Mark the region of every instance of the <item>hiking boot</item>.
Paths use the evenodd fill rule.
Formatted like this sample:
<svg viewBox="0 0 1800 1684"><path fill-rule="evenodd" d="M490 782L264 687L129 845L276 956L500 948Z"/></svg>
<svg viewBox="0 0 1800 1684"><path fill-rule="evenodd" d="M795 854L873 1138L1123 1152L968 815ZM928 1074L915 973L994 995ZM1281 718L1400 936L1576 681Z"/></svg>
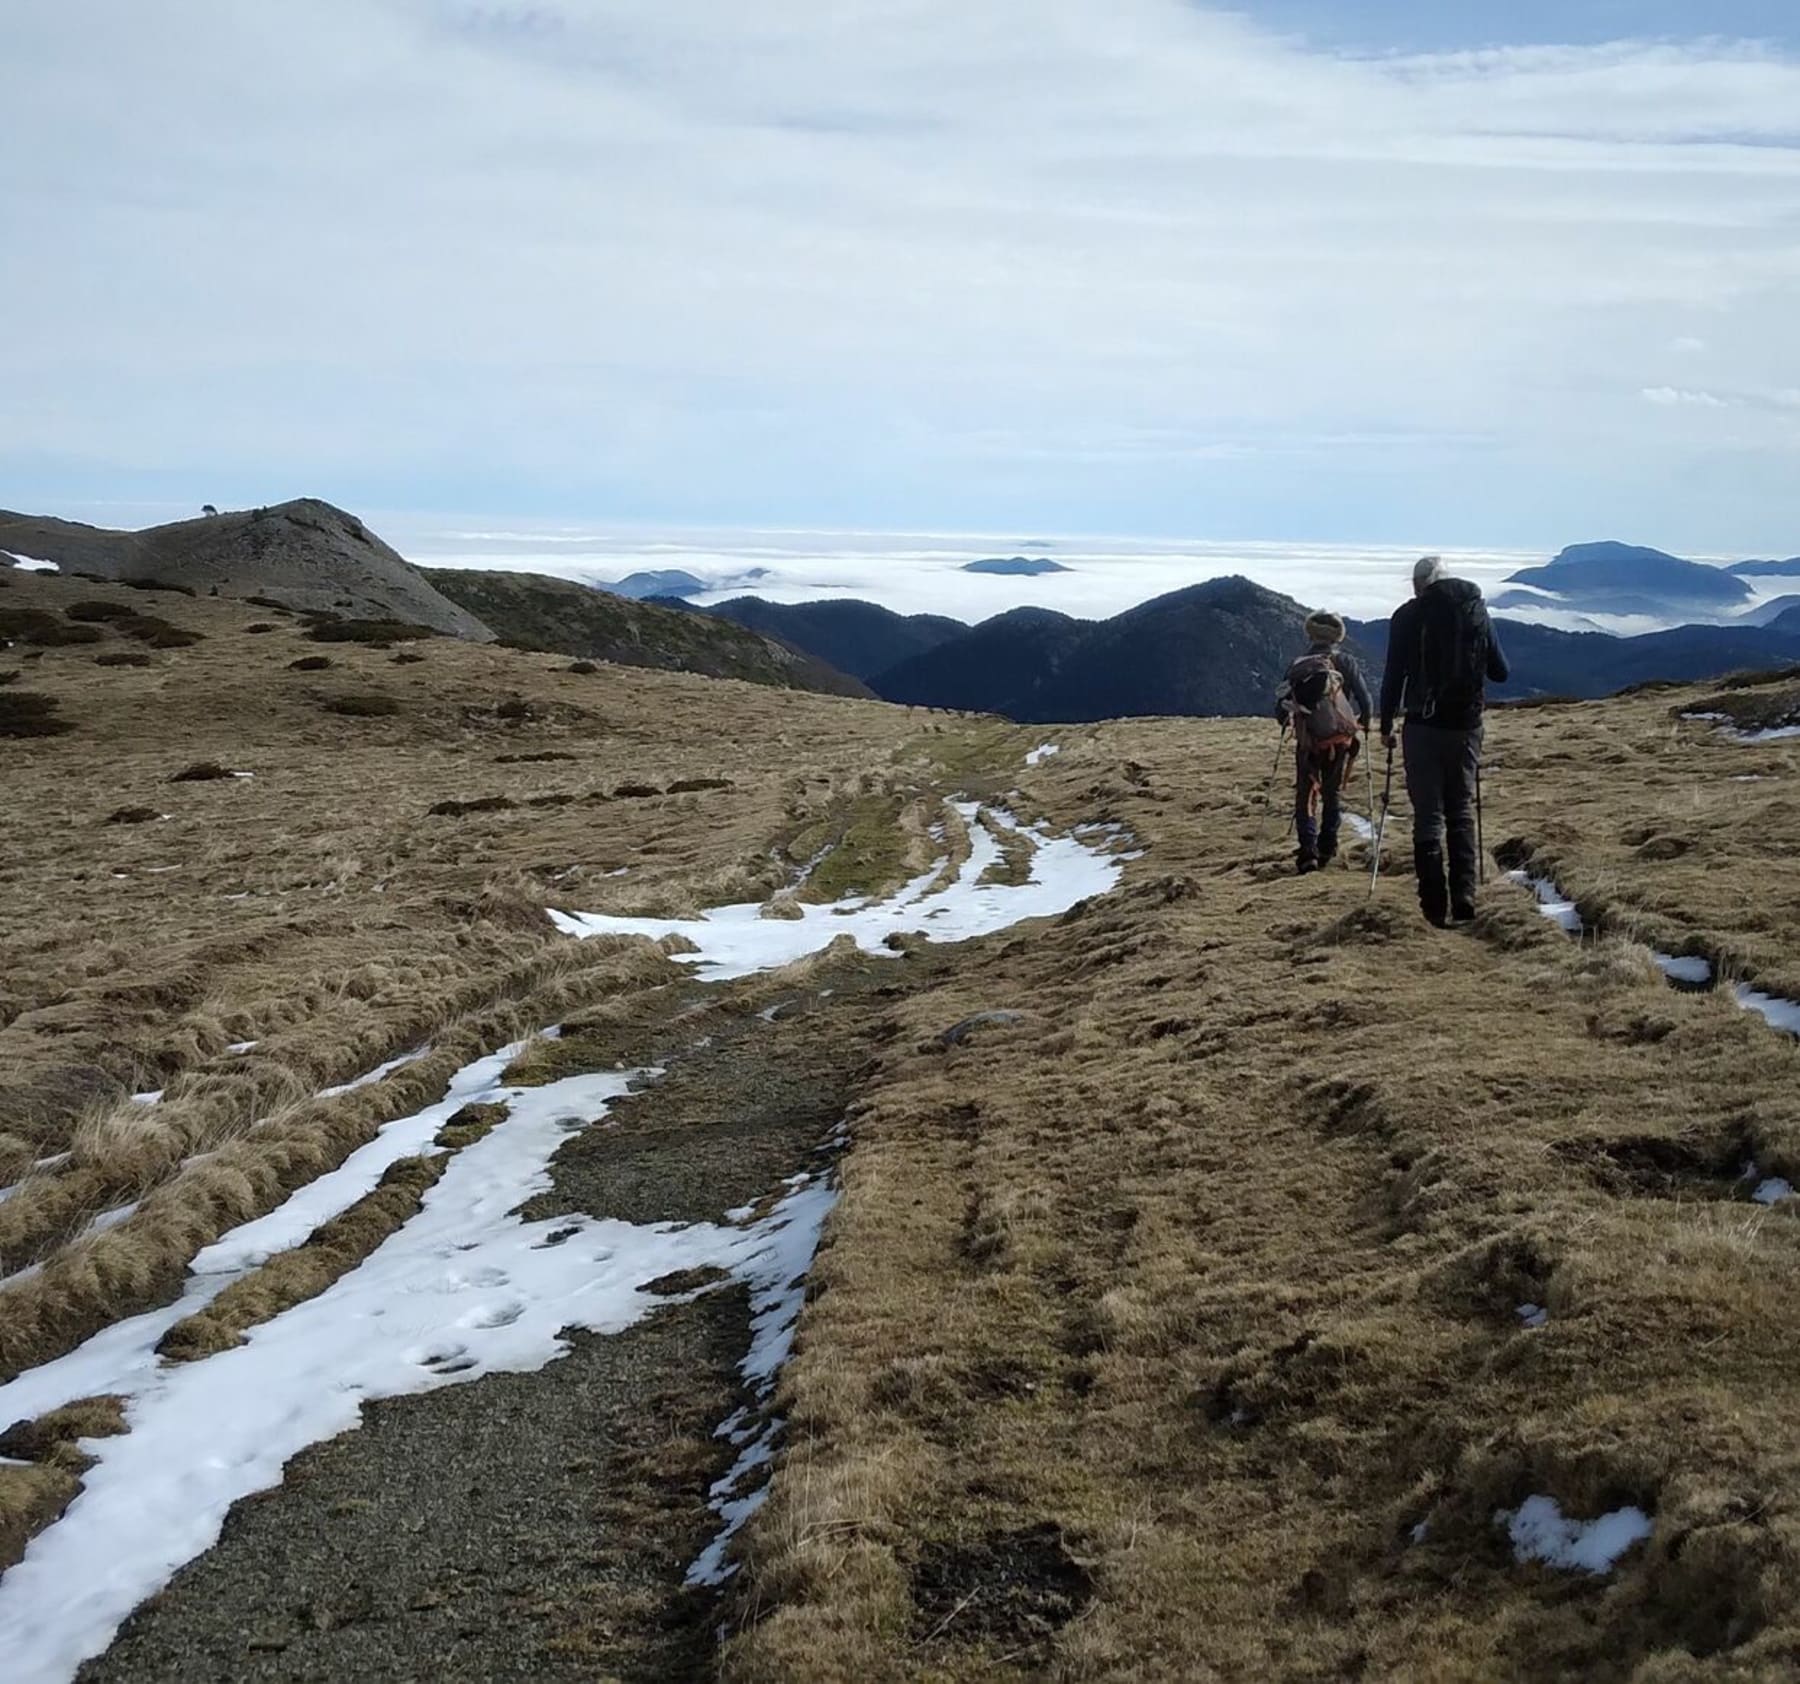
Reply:
<svg viewBox="0 0 1800 1684"><path fill-rule="evenodd" d="M1319 869L1321 862L1315 857L1308 855L1302 855L1297 862L1297 875L1304 875L1311 874Z"/></svg>
<svg viewBox="0 0 1800 1684"><path fill-rule="evenodd" d="M1465 924L1473 922L1476 916L1476 910L1472 903L1463 903L1459 902L1452 905L1449 920L1451 924Z"/></svg>

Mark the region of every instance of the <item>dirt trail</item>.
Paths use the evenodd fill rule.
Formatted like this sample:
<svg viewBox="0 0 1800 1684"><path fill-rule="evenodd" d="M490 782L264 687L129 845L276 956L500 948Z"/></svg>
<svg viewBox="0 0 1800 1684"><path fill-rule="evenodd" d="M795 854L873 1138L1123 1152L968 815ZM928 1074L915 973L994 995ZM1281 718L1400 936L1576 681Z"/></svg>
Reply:
<svg viewBox="0 0 1800 1684"><path fill-rule="evenodd" d="M746 1399L738 1372L750 1339L747 1297L736 1286L677 1304L615 1337L578 1336L569 1355L530 1375L504 1375L369 1407L362 1427L296 1457L281 1487L236 1505L218 1544L129 1621L107 1654L80 1672L88 1680L480 1677L670 1679L711 1675L720 1592L683 1588L684 1573L719 1528L706 1496L733 1456L714 1429ZM801 984L666 990L656 1021L625 1024L552 1048L560 1066L660 1063L666 1073L617 1105L605 1123L572 1137L553 1167L554 1188L531 1204L533 1219L577 1211L639 1223L709 1221L780 1191L784 1177L817 1164L892 995L922 985L941 961L925 956L894 962L859 957L822 966Z"/></svg>

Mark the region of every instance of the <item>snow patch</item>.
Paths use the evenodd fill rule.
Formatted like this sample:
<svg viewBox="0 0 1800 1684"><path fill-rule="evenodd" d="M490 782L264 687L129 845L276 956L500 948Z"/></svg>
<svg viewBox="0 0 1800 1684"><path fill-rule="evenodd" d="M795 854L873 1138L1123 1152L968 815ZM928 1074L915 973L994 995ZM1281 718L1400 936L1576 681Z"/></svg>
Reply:
<svg viewBox="0 0 1800 1684"><path fill-rule="evenodd" d="M412 1050L387 1061L351 1081L321 1089L318 1098L330 1098L371 1085L382 1080L394 1071L427 1056L431 1049L426 1045Z"/></svg>
<svg viewBox="0 0 1800 1684"><path fill-rule="evenodd" d="M1769 995L1741 984L1734 991L1734 998L1741 1007L1759 1013L1773 1028L1800 1037L1800 1002Z"/></svg>
<svg viewBox="0 0 1800 1684"><path fill-rule="evenodd" d="M12 552L0 551L9 558L13 566L20 570L31 572L59 573L61 570L58 564L49 560L31 557Z"/></svg>
<svg viewBox="0 0 1800 1684"><path fill-rule="evenodd" d="M145 1106L153 1106L160 1103L166 1090L147 1090L142 1092L132 1093L131 1098L134 1103Z"/></svg>
<svg viewBox="0 0 1800 1684"><path fill-rule="evenodd" d="M971 851L952 882L934 891L943 867L936 864L883 902L852 898L829 906L801 905L800 919L763 919L759 902L718 907L693 919L659 919L549 910L556 928L578 939L607 934L642 935L652 940L681 935L698 950L674 956L706 980L726 980L787 964L823 949L836 937L849 934L864 951L879 956L898 957L883 945L889 934L918 933L933 941L957 941L998 931L1024 919L1058 915L1082 899L1108 892L1118 881L1122 862L1072 837L1054 837L1041 826L1025 827L1002 809L985 810L998 827L1025 837L1032 849L1030 880L1018 885L979 882L983 874L1002 859L999 842L980 819L983 809L973 801L953 804L969 831Z"/></svg>
<svg viewBox="0 0 1800 1684"><path fill-rule="evenodd" d="M1771 1177L1761 1181L1751 1194L1752 1200L1766 1206L1772 1206L1794 1197L1794 1189L1790 1182L1783 1178Z"/></svg>
<svg viewBox="0 0 1800 1684"><path fill-rule="evenodd" d="M416 1215L324 1293L252 1329L241 1345L197 1362L165 1365L154 1351L164 1331L211 1300L270 1251L303 1240L329 1205L310 1186L271 1215L233 1231L200 1255L177 1302L112 1325L73 1351L0 1387L0 1418L30 1418L78 1397L117 1392L128 1398L129 1433L83 1445L97 1459L78 1498L0 1581L0 1639L9 1679L63 1680L108 1646L120 1622L186 1563L215 1543L231 1503L279 1483L285 1463L300 1450L358 1425L365 1402L472 1381L490 1372L531 1372L566 1352L564 1328L617 1333L666 1302L640 1286L674 1270L723 1267L750 1285L755 1314L746 1378L764 1387L787 1355L820 1225L836 1194L824 1179L803 1177L762 1222L747 1227L665 1224L646 1226L574 1216L525 1223L514 1212L549 1184L548 1161L567 1136L597 1121L643 1072L586 1074L536 1088L504 1088L497 1080L513 1048L462 1071L444 1102L382 1136L430 1134L441 1117L469 1100L506 1104L507 1119L455 1157ZM754 1500L720 1496L721 1511Z"/></svg>
<svg viewBox="0 0 1800 1684"><path fill-rule="evenodd" d="M1029 766L1036 766L1061 752L1061 745L1053 743L1046 743L1028 752L1025 756L1025 763Z"/></svg>
<svg viewBox="0 0 1800 1684"><path fill-rule="evenodd" d="M1653 1529L1649 1517L1636 1507L1626 1507L1586 1522L1564 1518L1554 1498L1534 1494L1513 1511L1499 1511L1495 1522L1507 1525L1517 1561L1537 1561L1565 1570L1599 1574L1608 1572L1628 1549L1650 1537Z"/></svg>
<svg viewBox="0 0 1800 1684"><path fill-rule="evenodd" d="M1674 956L1654 951L1651 957L1671 982L1685 986L1703 987L1711 983L1713 976L1712 966L1706 958L1693 956Z"/></svg>
<svg viewBox="0 0 1800 1684"><path fill-rule="evenodd" d="M225 1050L230 1055L242 1055L252 1050L260 1044L255 1040L248 1040L229 1044Z"/></svg>
<svg viewBox="0 0 1800 1684"><path fill-rule="evenodd" d="M1584 932L1583 922L1573 902L1567 898L1550 878L1533 876L1523 870L1515 870L1508 873L1508 879L1530 889L1538 901L1540 912L1570 935L1579 936Z"/></svg>

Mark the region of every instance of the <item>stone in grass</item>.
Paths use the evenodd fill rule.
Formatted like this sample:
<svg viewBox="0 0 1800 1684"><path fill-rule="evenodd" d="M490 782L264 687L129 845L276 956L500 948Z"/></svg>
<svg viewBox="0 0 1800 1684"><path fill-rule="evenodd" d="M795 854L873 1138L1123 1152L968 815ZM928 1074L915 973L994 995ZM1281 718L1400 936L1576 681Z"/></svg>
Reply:
<svg viewBox="0 0 1800 1684"><path fill-rule="evenodd" d="M159 820L163 816L156 808L147 806L125 806L116 809L106 817L105 823L132 825Z"/></svg>
<svg viewBox="0 0 1800 1684"><path fill-rule="evenodd" d="M983 1028L1012 1026L1024 1021L1025 1014L1017 1010L999 1009L973 1014L940 1033L936 1038L938 1045L948 1048L963 1044L971 1035Z"/></svg>
<svg viewBox="0 0 1800 1684"><path fill-rule="evenodd" d="M194 763L171 776L170 782L216 781L234 778L236 774L230 769L215 761L208 760Z"/></svg>

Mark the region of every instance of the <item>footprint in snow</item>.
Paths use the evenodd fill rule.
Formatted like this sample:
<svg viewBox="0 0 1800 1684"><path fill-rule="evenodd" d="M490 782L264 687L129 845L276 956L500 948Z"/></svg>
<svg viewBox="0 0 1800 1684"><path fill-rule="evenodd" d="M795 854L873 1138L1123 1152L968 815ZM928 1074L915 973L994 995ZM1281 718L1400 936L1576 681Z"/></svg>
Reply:
<svg viewBox="0 0 1800 1684"><path fill-rule="evenodd" d="M479 1306L459 1319L459 1325L473 1330L502 1328L514 1324L524 1313L525 1306L520 1300Z"/></svg>

